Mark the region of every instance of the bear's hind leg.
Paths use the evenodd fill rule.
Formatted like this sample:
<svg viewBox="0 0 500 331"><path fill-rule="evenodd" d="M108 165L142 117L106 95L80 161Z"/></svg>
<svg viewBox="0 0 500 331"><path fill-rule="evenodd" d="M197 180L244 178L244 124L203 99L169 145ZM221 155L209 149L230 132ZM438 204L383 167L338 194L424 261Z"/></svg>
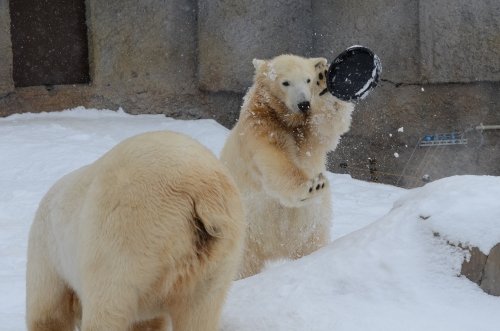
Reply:
<svg viewBox="0 0 500 331"><path fill-rule="evenodd" d="M328 231L330 229L326 228L311 235L289 258L296 259L305 256L309 255L314 252L327 245L330 241L330 237Z"/></svg>
<svg viewBox="0 0 500 331"><path fill-rule="evenodd" d="M38 247L34 248L31 244L29 248L27 271L27 281L26 314L27 327L29 331L73 331L75 327L74 297L74 293L57 274L48 260L43 254L44 250L42 250Z"/></svg>
<svg viewBox="0 0 500 331"><path fill-rule="evenodd" d="M243 279L254 275L261 272L264 266L265 262L265 258L261 257L260 255L255 252L259 248L250 249L251 243L249 239L247 243L248 246L245 251L243 260L240 266L236 279Z"/></svg>
<svg viewBox="0 0 500 331"><path fill-rule="evenodd" d="M96 271L84 281L81 301L82 307L82 331L120 331L129 330L137 314L137 310L139 298L138 290L141 286L135 282L129 280L127 276L138 273L133 268L128 272L118 268L114 269L110 272L103 269Z"/></svg>
<svg viewBox="0 0 500 331"><path fill-rule="evenodd" d="M188 293L179 294L170 300L169 311L174 331L218 331L220 317L226 294L230 286L235 265L223 264L217 267L218 270L208 275L202 280L198 282L192 290Z"/></svg>
<svg viewBox="0 0 500 331"><path fill-rule="evenodd" d="M167 329L168 324L168 320L167 318L162 316L163 317L159 317L149 320L135 323L131 329L131 331L166 331Z"/></svg>
<svg viewBox="0 0 500 331"><path fill-rule="evenodd" d="M210 291L206 294L196 293L193 295L180 298L170 307L173 329L176 331L217 331L223 302L225 297L225 290L214 293Z"/></svg>

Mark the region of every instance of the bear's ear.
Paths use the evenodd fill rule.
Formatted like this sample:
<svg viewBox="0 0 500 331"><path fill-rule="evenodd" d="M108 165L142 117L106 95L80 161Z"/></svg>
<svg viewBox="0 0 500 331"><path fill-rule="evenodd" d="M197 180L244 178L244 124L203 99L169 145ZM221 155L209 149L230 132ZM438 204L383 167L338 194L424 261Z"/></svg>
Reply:
<svg viewBox="0 0 500 331"><path fill-rule="evenodd" d="M317 68L321 66L326 66L327 64L327 59L322 57L318 57L320 58L311 58L310 60L313 64L315 68Z"/></svg>
<svg viewBox="0 0 500 331"><path fill-rule="evenodd" d="M265 60L258 59L254 58L252 62L255 69L257 70L263 66L266 62Z"/></svg>

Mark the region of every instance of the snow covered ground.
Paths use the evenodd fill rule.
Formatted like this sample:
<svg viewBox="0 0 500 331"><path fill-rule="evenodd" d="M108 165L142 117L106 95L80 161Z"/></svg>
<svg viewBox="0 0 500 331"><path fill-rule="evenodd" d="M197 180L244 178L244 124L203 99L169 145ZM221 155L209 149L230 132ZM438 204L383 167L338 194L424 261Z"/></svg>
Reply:
<svg viewBox="0 0 500 331"><path fill-rule="evenodd" d="M369 330L496 331L500 326L500 298L487 295L477 285L458 275L464 252L449 245L445 241L466 243L480 247L486 254L500 239L500 177L473 176L451 177L411 190L353 180L347 175L328 174L332 189L335 214L331 231L334 240L330 245L303 259L272 264L261 274L234 283L222 317L223 331L308 330L365 331ZM133 116L120 112L79 109L60 113L15 115L0 120L0 330L11 331L24 330L25 265L28 230L39 201L48 188L62 175L94 160L124 138L146 131L171 130L191 135L218 154L223 145L227 130L212 120L178 121L159 115L145 115Z"/></svg>

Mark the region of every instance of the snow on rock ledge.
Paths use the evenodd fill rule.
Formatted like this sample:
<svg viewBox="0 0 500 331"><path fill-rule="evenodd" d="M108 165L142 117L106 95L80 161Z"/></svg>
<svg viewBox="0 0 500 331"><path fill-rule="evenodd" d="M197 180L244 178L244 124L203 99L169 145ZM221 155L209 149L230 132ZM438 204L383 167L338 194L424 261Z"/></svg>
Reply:
<svg viewBox="0 0 500 331"><path fill-rule="evenodd" d="M461 274L479 285L486 292L490 294L500 296L500 177L482 176L456 176L443 179L427 185L422 188L413 190L403 198L396 202L395 206L403 206L413 217L417 216L424 221L437 237L442 237L451 245L462 248L467 255L462 265Z"/></svg>
<svg viewBox="0 0 500 331"><path fill-rule="evenodd" d="M395 208L402 206L411 215L424 220L433 231L451 243L468 247L476 247L487 255L493 247L500 242L500 177L488 176L453 176L430 183L420 188L412 190L395 203Z"/></svg>

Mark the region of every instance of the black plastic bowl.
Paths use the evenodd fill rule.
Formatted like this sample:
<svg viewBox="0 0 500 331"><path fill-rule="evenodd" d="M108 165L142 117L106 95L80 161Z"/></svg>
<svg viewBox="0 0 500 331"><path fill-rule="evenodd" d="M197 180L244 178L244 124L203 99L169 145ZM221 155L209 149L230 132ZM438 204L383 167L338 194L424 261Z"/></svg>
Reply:
<svg viewBox="0 0 500 331"><path fill-rule="evenodd" d="M340 54L331 64L327 73L327 88L330 93L336 97L344 101L354 101L364 99L375 86L376 88L382 69L380 59L368 48L361 46L352 46Z"/></svg>

